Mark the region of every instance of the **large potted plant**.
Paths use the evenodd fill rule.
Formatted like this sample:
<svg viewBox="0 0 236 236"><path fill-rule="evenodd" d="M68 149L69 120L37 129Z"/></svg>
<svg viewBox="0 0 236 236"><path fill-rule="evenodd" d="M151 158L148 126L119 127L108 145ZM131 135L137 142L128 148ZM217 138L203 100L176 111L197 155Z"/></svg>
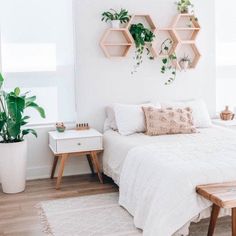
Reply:
<svg viewBox="0 0 236 236"><path fill-rule="evenodd" d="M35 130L26 128L25 126L28 122L29 116L24 116L24 111L28 108L32 108L37 110L42 118L45 118L45 113L43 108L39 106L35 103L36 97L34 96L28 96L28 93L21 94L20 88L16 88L11 92L7 92L2 89L3 84L4 80L0 72L0 170L1 180L3 192L8 193L16 193L24 191L25 187L26 171L27 149L27 143L25 139L25 136L30 133L37 137L37 134Z"/></svg>

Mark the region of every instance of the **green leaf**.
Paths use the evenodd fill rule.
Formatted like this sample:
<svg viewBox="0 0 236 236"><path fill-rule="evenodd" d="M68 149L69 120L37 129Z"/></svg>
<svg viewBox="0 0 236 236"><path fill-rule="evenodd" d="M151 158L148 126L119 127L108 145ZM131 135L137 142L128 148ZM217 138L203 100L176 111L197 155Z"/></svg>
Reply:
<svg viewBox="0 0 236 236"><path fill-rule="evenodd" d="M7 108L8 108L8 112L11 118L12 118L17 122L19 123L21 119L23 111L24 111L25 105L25 100L23 98L19 97L13 96L10 94L8 94L6 98Z"/></svg>
<svg viewBox="0 0 236 236"><path fill-rule="evenodd" d="M37 132L35 130L31 129L26 129L22 131L22 136L24 137L26 135L31 133L32 134L37 138L38 136L37 137Z"/></svg>
<svg viewBox="0 0 236 236"><path fill-rule="evenodd" d="M168 58L163 58L162 60L163 64L166 64L168 60L166 59Z"/></svg>
<svg viewBox="0 0 236 236"><path fill-rule="evenodd" d="M25 107L30 107L38 111L41 117L44 118L46 117L44 109L36 104L37 103L32 102L26 105L28 106Z"/></svg>
<svg viewBox="0 0 236 236"><path fill-rule="evenodd" d="M16 96L19 96L20 94L20 88L18 87L14 89L14 92Z"/></svg>
<svg viewBox="0 0 236 236"><path fill-rule="evenodd" d="M0 74L0 90L2 86L3 85L4 79L1 73Z"/></svg>
<svg viewBox="0 0 236 236"><path fill-rule="evenodd" d="M28 105L36 100L36 96L33 96L25 98L25 102L26 106L25 104L26 108Z"/></svg>
<svg viewBox="0 0 236 236"><path fill-rule="evenodd" d="M6 123L7 119L6 117L6 113L4 112L0 112L0 132L1 132L3 128Z"/></svg>
<svg viewBox="0 0 236 236"><path fill-rule="evenodd" d="M10 118L7 122L7 131L9 134L13 139L17 139L17 138L20 134L21 130L20 129L21 125L20 122L15 122L15 120L11 119Z"/></svg>

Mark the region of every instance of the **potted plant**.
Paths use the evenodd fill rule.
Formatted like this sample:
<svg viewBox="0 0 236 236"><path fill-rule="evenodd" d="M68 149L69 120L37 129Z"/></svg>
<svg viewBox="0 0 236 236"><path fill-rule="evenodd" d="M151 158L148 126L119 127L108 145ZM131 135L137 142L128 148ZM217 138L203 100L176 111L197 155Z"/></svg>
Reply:
<svg viewBox="0 0 236 236"><path fill-rule="evenodd" d="M152 42L154 41L155 36L153 32L147 28L146 29L142 23L137 23L139 24L132 24L130 28L130 32L134 40L136 48L134 60L135 58L136 62L136 63L132 72L132 74L135 72L137 72L137 68L142 64L143 60L143 54L146 48L147 55L150 60L153 60L154 58L151 54L151 52L150 47L152 46Z"/></svg>
<svg viewBox="0 0 236 236"><path fill-rule="evenodd" d="M120 23L126 23L130 20L131 16L130 14L129 16L128 10L124 9L121 9L118 13L116 10L112 9L109 9L111 10L103 13L102 14L102 18L101 20L106 22L110 21L112 26L112 28L120 28Z"/></svg>
<svg viewBox="0 0 236 236"><path fill-rule="evenodd" d="M180 63L181 69L185 71L189 68L191 64L191 60L190 60L189 56L183 55L185 56L180 59Z"/></svg>
<svg viewBox="0 0 236 236"><path fill-rule="evenodd" d="M25 136L30 133L37 137L35 130L24 127L28 122L29 116L24 116L24 111L28 108L32 108L37 110L42 118L45 118L45 114L44 110L35 103L36 97L34 96L28 96L28 93L21 94L20 88L16 88L11 92L7 92L2 89L2 87L4 80L0 72L0 155L0 169L2 188L5 193L16 193L24 191L25 187L26 170L27 150L27 143L25 139Z"/></svg>
<svg viewBox="0 0 236 236"><path fill-rule="evenodd" d="M186 14L190 12L191 12L191 11L194 6L191 2L190 0L179 0L177 3L176 1L177 7L178 12L182 14Z"/></svg>
<svg viewBox="0 0 236 236"><path fill-rule="evenodd" d="M161 45L160 55L164 55L163 59L162 57L161 73L164 74L168 72L170 73L170 76L165 84L165 85L169 85L170 84L176 79L177 71L177 56L175 52L171 53L171 49L173 45L173 43L172 39L168 38L164 40Z"/></svg>

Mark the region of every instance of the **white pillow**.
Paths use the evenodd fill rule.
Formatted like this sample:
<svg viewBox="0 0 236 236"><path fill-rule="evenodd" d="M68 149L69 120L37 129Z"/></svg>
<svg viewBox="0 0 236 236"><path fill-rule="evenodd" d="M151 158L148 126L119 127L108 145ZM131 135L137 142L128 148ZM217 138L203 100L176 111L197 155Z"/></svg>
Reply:
<svg viewBox="0 0 236 236"><path fill-rule="evenodd" d="M107 106L106 109L106 114L107 118L106 121L107 127L108 125L111 129L116 131L117 130L118 130L115 117L114 104L113 105Z"/></svg>
<svg viewBox="0 0 236 236"><path fill-rule="evenodd" d="M119 133L123 135L130 135L135 133L144 132L145 132L146 128L144 112L143 113L142 107L151 106L153 105L151 103L147 104L148 103L144 104L136 105L131 105L117 104L114 106L115 116L116 121ZM159 108L161 107L159 104Z"/></svg>
<svg viewBox="0 0 236 236"><path fill-rule="evenodd" d="M204 101L200 99L196 100L195 100L176 102L169 102L161 103L161 106L164 108L171 107L178 108L191 107L193 111L192 116L193 114L193 119L195 127L200 128L206 128L211 126L212 125L210 117L208 111L207 107Z"/></svg>
<svg viewBox="0 0 236 236"><path fill-rule="evenodd" d="M107 117L105 122L104 127L105 130L110 129L117 131L118 129L116 122L114 107L116 103L114 103L106 107L106 117ZM146 102L142 102L141 104L150 104L150 101L144 101ZM130 104L128 105L132 105L134 104ZM128 104L123 104L126 105Z"/></svg>

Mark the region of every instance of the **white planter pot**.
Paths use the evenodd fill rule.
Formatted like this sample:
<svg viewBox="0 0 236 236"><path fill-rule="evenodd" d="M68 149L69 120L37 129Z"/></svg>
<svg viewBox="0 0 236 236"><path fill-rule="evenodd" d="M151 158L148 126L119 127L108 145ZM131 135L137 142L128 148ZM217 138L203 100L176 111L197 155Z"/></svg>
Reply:
<svg viewBox="0 0 236 236"><path fill-rule="evenodd" d="M112 28L113 28L117 29L120 28L120 21L118 20L115 20L111 21Z"/></svg>
<svg viewBox="0 0 236 236"><path fill-rule="evenodd" d="M26 140L21 142L15 143L0 143L0 171L2 187L4 193L17 193L21 192L25 190L26 172L27 150L27 144Z"/></svg>

